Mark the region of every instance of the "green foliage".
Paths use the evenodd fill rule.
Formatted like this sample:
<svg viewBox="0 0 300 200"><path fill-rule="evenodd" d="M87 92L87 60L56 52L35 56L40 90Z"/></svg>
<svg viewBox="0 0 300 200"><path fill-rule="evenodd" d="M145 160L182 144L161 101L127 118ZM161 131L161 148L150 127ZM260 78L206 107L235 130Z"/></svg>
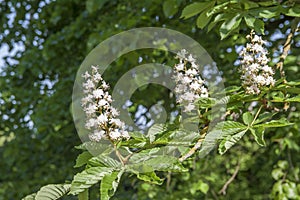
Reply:
<svg viewBox="0 0 300 200"><path fill-rule="evenodd" d="M197 18L196 23L198 27L202 29L206 26L208 31L209 31L218 24L219 33L222 39L225 39L234 32L238 32L240 28L241 28L245 25L259 33L264 34L264 24L263 19L281 18L280 17L282 14L288 16L296 17L300 17L300 7L297 1L291 1L282 3L275 1L262 1L264 2L244 0L239 1L235 0L229 1L215 1L198 2L192 3L186 6L183 10L181 15L185 20L196 15L200 14ZM245 23L246 24L239 26L243 18ZM215 19L210 23L208 22L212 19Z"/></svg>
<svg viewBox="0 0 300 200"><path fill-rule="evenodd" d="M55 200L60 198L66 194L70 191L70 184L50 184L52 185L47 185L42 187L38 192L27 196L24 198L22 199L27 200Z"/></svg>
<svg viewBox="0 0 300 200"><path fill-rule="evenodd" d="M112 168L100 167L92 167L87 169L82 172L75 175L71 185L70 192L70 194L74 194L72 195L78 194L85 191L85 190L89 188L96 183L97 183L102 180L105 176L110 174L114 171L113 170Z"/></svg>

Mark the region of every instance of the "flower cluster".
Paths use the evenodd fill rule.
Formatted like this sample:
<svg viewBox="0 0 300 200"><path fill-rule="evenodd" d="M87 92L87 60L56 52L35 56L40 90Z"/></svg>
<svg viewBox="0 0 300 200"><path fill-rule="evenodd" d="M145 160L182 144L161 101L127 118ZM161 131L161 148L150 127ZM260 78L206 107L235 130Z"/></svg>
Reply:
<svg viewBox="0 0 300 200"><path fill-rule="evenodd" d="M256 35L254 31L250 31L252 32L248 36L247 34L247 38L251 42L246 44L246 45L240 53L241 58L242 56L241 65L241 70L240 68L241 74L242 84L245 89L246 93L251 94L258 94L261 92L261 88L265 86L272 86L276 83L273 77L274 73L273 69L268 65L269 59L267 56L268 52L264 47L265 41L261 37Z"/></svg>
<svg viewBox="0 0 300 200"><path fill-rule="evenodd" d="M194 104L200 97L208 97L208 90L204 84L204 80L201 79L199 71L199 67L196 63L195 58L184 49L177 53L176 59L177 58L179 59L179 63L175 65L174 69L174 73L173 77L176 83L175 92L177 96L177 103L178 103L184 106L184 111L189 112L196 108Z"/></svg>
<svg viewBox="0 0 300 200"><path fill-rule="evenodd" d="M109 86L102 78L100 73L98 72L98 68L92 65L92 74L86 71L82 76L84 79L83 86L83 90L84 96L81 101L81 104L86 115L86 120L85 127L92 132L89 136L90 140L98 142L103 138L109 139L113 141L123 139L121 138L129 139L129 135L127 131L125 131L125 123L118 119L119 113L116 108L111 106L112 101L112 97L108 92Z"/></svg>

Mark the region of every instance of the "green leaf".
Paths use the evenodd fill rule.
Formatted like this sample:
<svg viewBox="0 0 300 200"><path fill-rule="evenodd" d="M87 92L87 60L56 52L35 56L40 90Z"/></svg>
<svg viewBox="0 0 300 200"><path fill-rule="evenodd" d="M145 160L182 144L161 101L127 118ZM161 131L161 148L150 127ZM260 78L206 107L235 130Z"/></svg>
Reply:
<svg viewBox="0 0 300 200"><path fill-rule="evenodd" d="M221 13L217 15L216 16L214 19L214 21L210 22L207 28L207 32L211 31L211 30L215 25L221 21L225 21L226 20L225 16L227 16L223 13Z"/></svg>
<svg viewBox="0 0 300 200"><path fill-rule="evenodd" d="M151 142L155 141L155 139L156 135L161 133L165 131L165 125L163 124L154 124L154 125L150 127L146 136L147 137L150 139L150 143L153 143Z"/></svg>
<svg viewBox="0 0 300 200"><path fill-rule="evenodd" d="M300 102L300 95L297 95L297 96L287 99L286 102Z"/></svg>
<svg viewBox="0 0 300 200"><path fill-rule="evenodd" d="M243 130L245 131L238 132L238 133L231 136L227 136L220 144L218 149L220 154L222 155L228 150L235 144L243 137L247 130Z"/></svg>
<svg viewBox="0 0 300 200"><path fill-rule="evenodd" d="M100 190L101 200L108 200L113 196L116 191L120 181L122 174L123 176L124 170L120 170L122 171L115 171L110 174L105 175L102 180L100 186Z"/></svg>
<svg viewBox="0 0 300 200"><path fill-rule="evenodd" d="M136 173L138 179L148 182L155 184L160 185L163 183L163 179L161 179L161 178L157 176L155 172L150 172L146 173Z"/></svg>
<svg viewBox="0 0 300 200"><path fill-rule="evenodd" d="M281 170L283 169L277 168L271 171L273 172L271 173L273 178L276 180L277 180L281 179L284 175L284 172Z"/></svg>
<svg viewBox="0 0 300 200"><path fill-rule="evenodd" d="M75 175L71 184L70 194L76 195L84 191L89 188L93 185L97 183L101 180L102 180L104 176L112 173L113 171L113 169L112 168L102 167L91 167Z"/></svg>
<svg viewBox="0 0 300 200"><path fill-rule="evenodd" d="M93 157L92 156L88 151L86 151L80 154L79 155L76 160L76 164L75 164L74 168L77 168L82 166L86 164L87 164L88 160Z"/></svg>
<svg viewBox="0 0 300 200"><path fill-rule="evenodd" d="M165 2L164 0L163 6L163 10L164 14L166 17L170 17L174 15L178 12L178 7L177 0L166 0Z"/></svg>
<svg viewBox="0 0 300 200"><path fill-rule="evenodd" d="M191 194L193 195L198 191L200 191L205 194L207 193L209 189L209 185L201 180L199 180L199 181L193 184L192 183L192 187L190 189Z"/></svg>
<svg viewBox="0 0 300 200"><path fill-rule="evenodd" d="M119 161L112 158L101 154L96 157L91 158L88 163L88 164L92 166L107 167L112 168L119 169L123 166L122 165Z"/></svg>
<svg viewBox="0 0 300 200"><path fill-rule="evenodd" d="M206 8L211 7L215 4L215 1L211 1L209 2L196 2L189 5L184 8L183 10L180 18L188 19L189 18L193 16L198 14L206 9Z"/></svg>
<svg viewBox="0 0 300 200"><path fill-rule="evenodd" d="M264 34L264 27L265 23L260 19L256 19L254 23L254 29L257 34Z"/></svg>
<svg viewBox="0 0 300 200"><path fill-rule="evenodd" d="M241 123L233 121L223 121L225 122L221 122L216 125L215 129L217 130L221 130L222 134L221 136L220 134L220 138L223 138L227 136L227 135L231 135L240 131L243 130L247 129L247 126L246 126Z"/></svg>
<svg viewBox="0 0 300 200"><path fill-rule="evenodd" d="M234 1L228 1L226 2L225 2L221 4L214 6L207 14L209 17L221 11L225 8L228 7L226 6L232 2Z"/></svg>
<svg viewBox="0 0 300 200"><path fill-rule="evenodd" d="M286 195L287 198L290 199L297 199L295 198L300 196L299 195L297 191L297 188L295 183L290 181L287 181L287 182L283 184L283 190Z"/></svg>
<svg viewBox="0 0 300 200"><path fill-rule="evenodd" d="M51 184L49 185L43 186L36 194L35 199L39 200L54 200L58 199L62 197L68 193L70 189L70 184Z"/></svg>
<svg viewBox="0 0 300 200"><path fill-rule="evenodd" d="M243 114L243 121L246 125L250 125L252 122L254 118L254 116L249 112L247 112Z"/></svg>
<svg viewBox="0 0 300 200"><path fill-rule="evenodd" d="M230 87L226 87L225 90L226 93L230 93L239 91L241 88L241 86L228 86Z"/></svg>
<svg viewBox="0 0 300 200"><path fill-rule="evenodd" d="M295 17L300 17L300 6L298 5L296 6L295 6L289 9L287 13L284 13L288 16Z"/></svg>
<svg viewBox="0 0 300 200"><path fill-rule="evenodd" d="M209 185L206 183L202 181L198 181L199 189L202 193L207 194L207 193L209 189Z"/></svg>
<svg viewBox="0 0 300 200"><path fill-rule="evenodd" d="M129 132L129 135L133 138L139 141L146 141L147 140L144 134L140 132Z"/></svg>
<svg viewBox="0 0 300 200"><path fill-rule="evenodd" d="M78 194L78 200L89 200L89 192L87 188L86 190Z"/></svg>
<svg viewBox="0 0 300 200"><path fill-rule="evenodd" d="M248 127L241 123L233 121L224 121L217 124L216 124L213 130L208 132L202 144L201 148L199 152L199 156L202 157L206 155L214 148L218 141L218 140L222 140L224 142L227 140L225 139L232 136L232 135L242 131L246 131Z"/></svg>
<svg viewBox="0 0 300 200"><path fill-rule="evenodd" d="M86 3L86 8L89 13L92 13L98 10L98 9L100 10L106 2L110 1L108 0L87 0Z"/></svg>
<svg viewBox="0 0 300 200"><path fill-rule="evenodd" d="M249 15L245 15L247 16L244 16L244 21L245 19L246 24L249 28L253 29L259 34L263 34L264 32L264 22L262 20L258 19L253 16Z"/></svg>
<svg viewBox="0 0 300 200"><path fill-rule="evenodd" d="M263 8L252 9L248 12L253 16L257 16L261 18L266 18L268 19L276 17L280 15L280 12L282 8L281 6L272 6L274 7Z"/></svg>
<svg viewBox="0 0 300 200"><path fill-rule="evenodd" d="M213 16L208 17L206 12L205 11L201 13L197 19L196 23L198 28L202 29L208 24L212 17Z"/></svg>
<svg viewBox="0 0 300 200"><path fill-rule="evenodd" d="M228 35L238 27L241 21L241 19L242 19L240 14L235 15L233 18L229 19L231 20L226 21L221 25L220 30L221 40L225 39Z"/></svg>
<svg viewBox="0 0 300 200"><path fill-rule="evenodd" d="M266 144L264 138L264 128L260 127L259 128L253 129L251 128L250 130L252 134L253 135L256 142L261 146L265 146Z"/></svg>
<svg viewBox="0 0 300 200"><path fill-rule="evenodd" d="M288 123L287 119L281 119L279 120L272 120L272 121L261 124L258 124L253 127L257 127L270 128L273 127L282 127L292 125L294 124L289 122Z"/></svg>
<svg viewBox="0 0 300 200"><path fill-rule="evenodd" d="M288 162L285 160L279 160L277 163L278 167L282 169L283 170L287 170L289 166Z"/></svg>
<svg viewBox="0 0 300 200"><path fill-rule="evenodd" d="M36 194L37 193L33 193L33 194L28 195L25 197L21 199L23 200L35 200Z"/></svg>
<svg viewBox="0 0 300 200"><path fill-rule="evenodd" d="M248 27L252 29L256 26L255 25L256 18L252 16L248 15L244 16L244 19Z"/></svg>
<svg viewBox="0 0 300 200"><path fill-rule="evenodd" d="M178 158L172 156L166 155L159 155L159 153L164 153L162 152L155 151L154 155L152 149L148 149L143 151L142 151L131 156L128 165L126 165L127 170L132 171L146 172L155 171L165 171L182 172L186 171L186 170L179 161Z"/></svg>
<svg viewBox="0 0 300 200"><path fill-rule="evenodd" d="M267 120L271 118L278 113L275 112L271 113L266 112L262 114L258 116L259 117L255 120L254 125L257 124L258 124Z"/></svg>
<svg viewBox="0 0 300 200"><path fill-rule="evenodd" d="M300 88L292 87L288 88L284 87L282 88L276 88L279 90L290 93L296 94L300 94Z"/></svg>

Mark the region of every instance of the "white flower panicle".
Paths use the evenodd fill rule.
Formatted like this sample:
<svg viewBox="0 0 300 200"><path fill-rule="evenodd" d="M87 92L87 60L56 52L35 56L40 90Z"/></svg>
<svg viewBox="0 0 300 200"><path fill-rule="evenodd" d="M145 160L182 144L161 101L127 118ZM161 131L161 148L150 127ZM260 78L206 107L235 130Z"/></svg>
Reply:
<svg viewBox="0 0 300 200"><path fill-rule="evenodd" d="M81 104L86 115L86 120L85 127L92 132L89 136L90 140L93 141L98 142L102 139L109 139L114 141L123 139L129 139L130 137L127 131L125 131L125 123L118 119L119 113L116 108L111 106L112 101L112 97L108 92L109 86L102 78L100 73L98 71L98 67L94 66L91 66L92 69L91 74L86 71L82 76L84 79L83 86L83 90L84 96L81 101Z"/></svg>
<svg viewBox="0 0 300 200"><path fill-rule="evenodd" d="M176 83L175 92L177 96L177 103L183 105L184 111L189 112L196 108L194 104L200 97L208 97L208 90L204 84L204 80L201 79L199 71L199 67L196 63L196 59L184 49L179 52L175 58L179 58L179 63L175 65L173 78Z"/></svg>
<svg viewBox="0 0 300 200"><path fill-rule="evenodd" d="M268 53L267 49L264 46L265 42L260 36L256 35L254 31L250 31L252 32L248 36L247 34L247 38L251 42L246 44L246 45L240 53L241 58L242 56L240 72L241 71L242 86L245 88L246 93L251 94L259 94L262 88L266 86L274 86L275 80L273 77L274 73L273 69L269 66L268 67L269 58L267 57Z"/></svg>

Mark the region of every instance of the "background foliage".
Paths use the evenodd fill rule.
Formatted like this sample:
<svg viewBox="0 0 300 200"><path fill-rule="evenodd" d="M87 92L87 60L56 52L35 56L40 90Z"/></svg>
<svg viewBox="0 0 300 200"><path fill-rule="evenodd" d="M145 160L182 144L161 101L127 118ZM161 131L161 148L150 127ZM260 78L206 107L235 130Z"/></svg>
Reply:
<svg viewBox="0 0 300 200"><path fill-rule="evenodd" d="M237 62L238 56L237 52L246 41L245 36L253 29L262 34L264 39L268 41L268 48L275 64L279 59L287 37L299 22L300 12L300 2L295 0L271 1L239 0L193 1L182 0L150 1L65 0L55 1L0 1L1 46L8 46L10 51L16 52L5 57L5 62L0 71L0 153L1 157L0 170L0 199L19 199L38 190L44 185L71 182L74 175L85 168L74 168L76 157L82 152L73 147L81 144L73 124L70 108L72 89L77 69L85 57L98 43L115 34L131 28L150 26L171 28L186 34L198 41L209 53L216 62L222 73L226 86L240 86ZM168 177L161 186L139 180L133 176L124 174L113 199L283 199L299 199L300 142L299 125L300 110L299 99L286 103L284 90L272 92L270 106L278 107L280 111L273 119L287 118L294 125L267 129L265 133L266 147L261 147L255 143L252 135L248 134L224 155L219 155L216 149L204 158L195 157L183 163L189 172L181 173L161 172L159 177ZM165 52L145 50L133 52L120 58L105 74L105 79L113 86L120 76L135 65L152 62L172 62L172 57ZM162 101L169 112L173 109L164 89L156 86L149 86L138 91L131 99L134 103L131 110L134 115L140 105L147 109L140 117L146 118L150 107L158 101ZM299 95L299 73L300 33L295 33L288 57L283 61L287 80L293 89L289 91L292 96ZM225 195L218 193L226 182L238 168L238 173L234 180L228 187ZM240 115L252 107L248 102L233 110ZM91 199L99 198L99 184L90 189ZM51 185L54 189L60 188L60 192L69 190L69 184L63 186L59 185ZM72 195L64 199L75 199ZM138 63L140 55L144 59ZM242 123L241 117L236 120Z"/></svg>

